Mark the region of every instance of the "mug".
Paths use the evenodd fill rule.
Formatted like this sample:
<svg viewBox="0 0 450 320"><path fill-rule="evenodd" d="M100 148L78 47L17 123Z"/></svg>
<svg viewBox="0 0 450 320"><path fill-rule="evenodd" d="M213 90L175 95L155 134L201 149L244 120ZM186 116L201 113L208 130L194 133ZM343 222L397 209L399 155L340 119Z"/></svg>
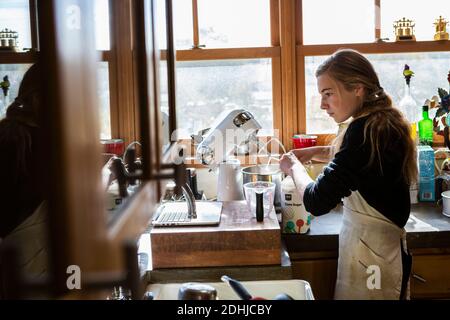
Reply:
<svg viewBox="0 0 450 320"><path fill-rule="evenodd" d="M448 191L446 191L441 194L442 198L443 210L443 215L447 217L450 217L450 190Z"/></svg>

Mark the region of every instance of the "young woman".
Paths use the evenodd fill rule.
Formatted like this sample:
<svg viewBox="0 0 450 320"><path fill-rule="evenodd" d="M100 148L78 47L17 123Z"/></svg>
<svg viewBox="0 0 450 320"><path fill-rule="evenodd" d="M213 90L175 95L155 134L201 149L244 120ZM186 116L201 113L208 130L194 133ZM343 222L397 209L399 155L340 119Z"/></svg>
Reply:
<svg viewBox="0 0 450 320"><path fill-rule="evenodd" d="M6 117L0 121L0 201L1 205L0 214L0 244L10 243L19 249L20 269L29 275L42 275L46 268L47 263L46 236L45 230L46 224L46 211L42 188L41 144L39 112L42 106L39 87L40 81L40 65L34 64L25 74L20 86L17 99L7 108ZM0 264L6 262L0 260Z"/></svg>
<svg viewBox="0 0 450 320"><path fill-rule="evenodd" d="M358 52L351 50L339 50L326 60L318 69L316 73L319 92L322 96L321 108L339 124L349 120L349 127L338 135L333 147L318 147L296 150L283 156L280 165L282 170L293 178L297 188L303 199L306 210L317 216L327 213L343 200L343 219L339 240L339 255L337 280L335 291L335 299L403 299L409 297L408 281L411 267L411 258L406 249L405 225L410 215L410 204L409 185L417 180L416 149L410 135L410 126L399 111L392 106L392 102L381 86L377 75L371 63ZM302 163L312 159L326 160L328 155L332 155L332 159L321 174L315 182L309 177Z"/></svg>

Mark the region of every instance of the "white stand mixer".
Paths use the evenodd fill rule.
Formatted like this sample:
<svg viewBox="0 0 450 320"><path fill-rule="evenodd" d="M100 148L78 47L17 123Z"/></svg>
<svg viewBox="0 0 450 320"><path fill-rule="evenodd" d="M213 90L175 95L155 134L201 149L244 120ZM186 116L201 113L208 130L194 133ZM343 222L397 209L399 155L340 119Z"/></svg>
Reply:
<svg viewBox="0 0 450 320"><path fill-rule="evenodd" d="M224 111L215 121L206 135L197 148L197 157L202 160L203 164L208 166L212 170L219 168L217 201L238 201L244 199L242 181L242 176L240 168L240 161L232 157L233 151L237 148L247 145L251 142L256 140L256 133L262 128L250 112L240 109L229 111Z"/></svg>

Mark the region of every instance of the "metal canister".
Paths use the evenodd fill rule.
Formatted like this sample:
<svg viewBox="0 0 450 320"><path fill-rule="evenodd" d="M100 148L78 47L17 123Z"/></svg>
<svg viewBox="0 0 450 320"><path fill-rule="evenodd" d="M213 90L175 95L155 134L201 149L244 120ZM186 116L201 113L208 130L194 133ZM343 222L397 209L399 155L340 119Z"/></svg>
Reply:
<svg viewBox="0 0 450 320"><path fill-rule="evenodd" d="M275 210L279 213L281 209L281 182L283 175L278 164L268 165L262 164L254 166L247 167L242 169L243 179L243 184L260 181L268 182L272 182L276 184L275 191L274 202Z"/></svg>

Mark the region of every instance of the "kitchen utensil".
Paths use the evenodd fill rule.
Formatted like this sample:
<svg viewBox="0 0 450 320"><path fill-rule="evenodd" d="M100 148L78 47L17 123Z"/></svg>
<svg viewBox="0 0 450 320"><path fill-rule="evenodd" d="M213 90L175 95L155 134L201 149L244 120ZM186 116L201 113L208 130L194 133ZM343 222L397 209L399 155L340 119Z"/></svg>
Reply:
<svg viewBox="0 0 450 320"><path fill-rule="evenodd" d="M291 296L285 293L280 293L282 294L278 294L274 299L275 300L294 300Z"/></svg>
<svg viewBox="0 0 450 320"><path fill-rule="evenodd" d="M280 169L278 164L272 164L270 165L260 165L247 167L242 169L243 181L244 185L251 182L255 182L259 181L270 182L275 183L275 187L274 204L276 212L281 212L281 182L283 175Z"/></svg>
<svg viewBox="0 0 450 320"><path fill-rule="evenodd" d="M235 292L242 300L252 300L252 296L247 290L240 282L225 275L221 277L222 281L229 284L230 286Z"/></svg>
<svg viewBox="0 0 450 320"><path fill-rule="evenodd" d="M257 182L251 182L244 185L245 196L249 210L256 217L258 222L262 222L264 218L268 216L273 209L274 203L274 199L276 184L269 182L259 181Z"/></svg>
<svg viewBox="0 0 450 320"><path fill-rule="evenodd" d="M217 292L215 288L209 285L200 283L185 283L179 288L178 295L178 300L217 300Z"/></svg>

